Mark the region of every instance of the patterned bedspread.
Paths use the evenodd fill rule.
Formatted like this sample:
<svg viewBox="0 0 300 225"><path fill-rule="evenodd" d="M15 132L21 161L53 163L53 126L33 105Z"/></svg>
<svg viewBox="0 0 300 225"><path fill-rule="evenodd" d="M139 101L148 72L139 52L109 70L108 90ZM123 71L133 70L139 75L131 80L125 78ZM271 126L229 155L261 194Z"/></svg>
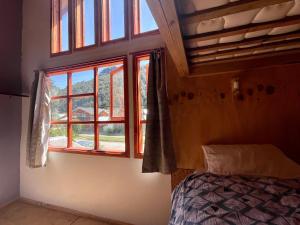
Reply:
<svg viewBox="0 0 300 225"><path fill-rule="evenodd" d="M264 225L268 224L275 225L300 225L300 180L282 180L271 178L261 178L234 176L219 176L207 173L194 173L181 182L174 191L172 197L172 210L169 225L193 225L197 224L206 225L248 225L252 224L259 225Z"/></svg>

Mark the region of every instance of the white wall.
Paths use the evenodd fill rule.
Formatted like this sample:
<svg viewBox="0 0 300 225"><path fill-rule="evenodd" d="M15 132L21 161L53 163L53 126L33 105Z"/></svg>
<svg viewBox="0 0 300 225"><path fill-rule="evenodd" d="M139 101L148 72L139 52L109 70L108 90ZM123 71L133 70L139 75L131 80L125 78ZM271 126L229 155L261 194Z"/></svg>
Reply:
<svg viewBox="0 0 300 225"><path fill-rule="evenodd" d="M21 150L21 197L56 205L92 214L98 216L117 220L139 225L163 225L167 224L170 208L170 195L171 189L170 176L155 174L141 174L141 168L142 161L137 159L126 159L109 157L76 155L77 154L50 153L48 167L41 169L28 169L25 164L26 153L25 153L29 105L29 99L22 99L22 127ZM159 35L124 42L117 45L108 45L104 47L74 53L66 56L50 58L49 48L50 38L50 6L48 0L25 0L23 8L23 38L22 61L22 83L24 92L28 92L33 80L33 70L77 63L127 54L133 52L163 46ZM133 134L132 96L132 75L130 67L129 71L130 109L130 134ZM130 135L131 154L133 157L133 135Z"/></svg>
<svg viewBox="0 0 300 225"><path fill-rule="evenodd" d="M21 97L13 97L2 95L0 95L0 105L1 103L0 112L0 207L18 198L19 196L19 187L20 177L19 162L20 158L19 149L20 142L21 122Z"/></svg>

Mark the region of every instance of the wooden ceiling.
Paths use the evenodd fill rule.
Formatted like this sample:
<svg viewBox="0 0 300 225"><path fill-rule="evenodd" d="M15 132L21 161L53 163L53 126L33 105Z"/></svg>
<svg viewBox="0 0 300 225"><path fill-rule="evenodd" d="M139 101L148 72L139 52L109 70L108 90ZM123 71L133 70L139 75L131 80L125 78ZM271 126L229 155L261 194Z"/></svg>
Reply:
<svg viewBox="0 0 300 225"><path fill-rule="evenodd" d="M269 63L287 63L292 60L294 62L298 60L294 58L299 48L299 61L300 59L300 0L147 0L153 14L157 22L162 36L179 72L183 76L192 75L201 71L205 74L204 68L213 67L208 69L209 73L220 73L224 67L215 65L223 65L227 63L232 65L226 67L233 71L237 62L255 59L263 60L267 57L271 57L285 55L289 56L283 60L264 60ZM251 62L247 65L251 66Z"/></svg>

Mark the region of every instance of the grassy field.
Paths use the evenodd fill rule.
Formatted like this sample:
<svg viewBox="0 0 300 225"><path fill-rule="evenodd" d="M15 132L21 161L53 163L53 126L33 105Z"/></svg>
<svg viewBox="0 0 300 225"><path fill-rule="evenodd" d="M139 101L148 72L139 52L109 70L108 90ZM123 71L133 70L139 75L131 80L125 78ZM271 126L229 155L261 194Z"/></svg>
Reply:
<svg viewBox="0 0 300 225"><path fill-rule="evenodd" d="M125 142L125 137L123 136L112 136L100 135L99 138L102 142ZM92 135L80 135L76 138L78 139L87 140L91 141L94 140L94 136Z"/></svg>

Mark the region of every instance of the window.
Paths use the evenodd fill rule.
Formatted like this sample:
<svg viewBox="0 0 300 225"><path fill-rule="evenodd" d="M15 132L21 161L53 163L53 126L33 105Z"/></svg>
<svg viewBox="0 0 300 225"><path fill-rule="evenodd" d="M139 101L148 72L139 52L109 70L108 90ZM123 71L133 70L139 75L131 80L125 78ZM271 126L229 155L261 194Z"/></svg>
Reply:
<svg viewBox="0 0 300 225"><path fill-rule="evenodd" d="M138 35L146 33L150 33L157 32L158 28L156 23L153 17L146 0L132 0L133 2L133 25L134 35Z"/></svg>
<svg viewBox="0 0 300 225"><path fill-rule="evenodd" d="M71 21L70 16L69 10L70 8L70 1L68 0L53 0L51 1L52 7L51 5L52 10L51 25L51 53L54 54L71 51L70 50L70 41L71 37L69 35L70 31L70 27L69 22Z"/></svg>
<svg viewBox="0 0 300 225"><path fill-rule="evenodd" d="M102 42L106 42L125 39L127 31L124 29L127 29L126 19L127 15L127 5L126 7L127 0L102 0Z"/></svg>
<svg viewBox="0 0 300 225"><path fill-rule="evenodd" d="M127 61L125 57L121 57L112 60L104 61L83 66L70 67L69 69L60 69L60 72L52 71L48 73L51 83L51 122L49 144L49 149L55 151L91 154L109 155L129 157L129 132L127 82Z"/></svg>
<svg viewBox="0 0 300 225"><path fill-rule="evenodd" d="M51 0L51 56L54 56L70 52L74 50L90 47L97 46L104 44L128 39L129 30L128 21L128 7L132 8L132 37L148 34L154 34L158 32L158 28L149 8L146 0ZM75 37L72 36L74 33Z"/></svg>
<svg viewBox="0 0 300 225"><path fill-rule="evenodd" d="M95 11L97 8L96 4L97 0L75 0L75 40L75 44L76 48L80 48L88 46L92 46L96 44L96 38L97 40L96 33L96 26L95 24L97 12Z"/></svg>
<svg viewBox="0 0 300 225"><path fill-rule="evenodd" d="M144 150L145 137L147 113L147 87L148 79L149 63L150 57L149 53L138 54L134 55L134 91L135 95L134 99L135 111L135 157L140 158L143 156Z"/></svg>

